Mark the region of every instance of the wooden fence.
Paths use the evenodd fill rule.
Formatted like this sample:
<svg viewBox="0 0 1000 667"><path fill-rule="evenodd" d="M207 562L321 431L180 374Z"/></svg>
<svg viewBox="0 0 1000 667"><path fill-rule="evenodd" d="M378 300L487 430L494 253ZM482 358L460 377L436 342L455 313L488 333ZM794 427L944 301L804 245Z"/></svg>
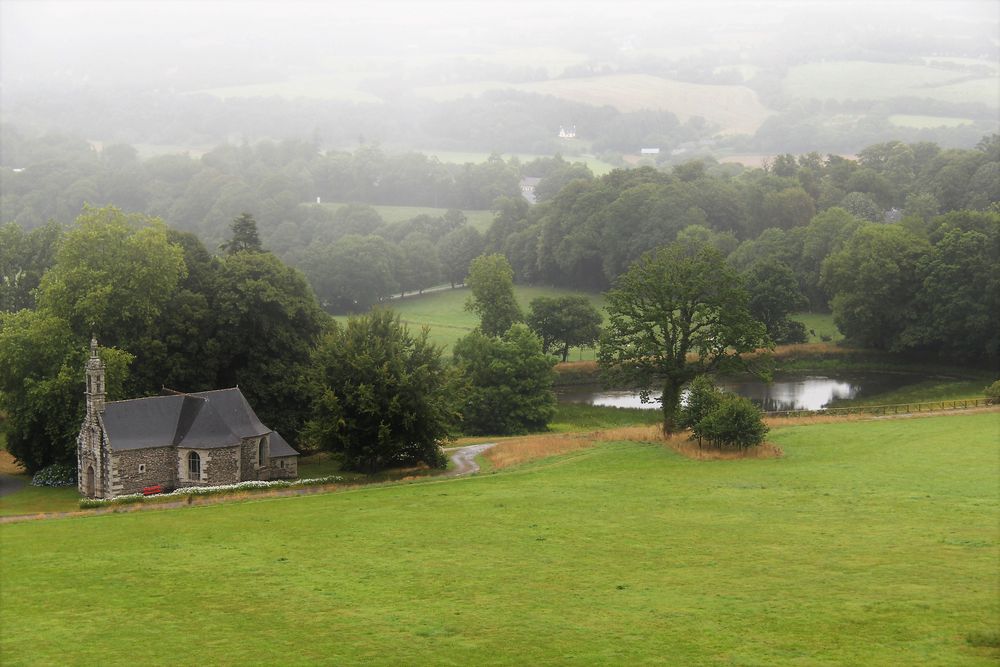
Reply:
<svg viewBox="0 0 1000 667"><path fill-rule="evenodd" d="M945 400L888 405L872 405L828 408L816 410L794 410L766 412L765 417L792 417L818 415L836 416L858 414L884 415L909 414L934 411L967 409L991 405L990 399L984 398L972 398L968 399Z"/></svg>

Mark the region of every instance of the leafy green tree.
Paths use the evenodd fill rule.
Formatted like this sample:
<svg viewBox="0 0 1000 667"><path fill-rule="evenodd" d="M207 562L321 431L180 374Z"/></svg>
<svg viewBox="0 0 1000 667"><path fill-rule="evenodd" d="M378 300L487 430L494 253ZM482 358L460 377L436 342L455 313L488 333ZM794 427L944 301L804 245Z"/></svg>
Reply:
<svg viewBox="0 0 1000 667"><path fill-rule="evenodd" d="M43 277L37 295L39 307L67 321L77 337L86 341L94 334L103 344L133 351L137 340L152 329L186 273L182 249L169 241L166 227L160 220L139 214L126 214L114 207L97 209L87 207L65 234L57 252L55 264Z"/></svg>
<svg viewBox="0 0 1000 667"><path fill-rule="evenodd" d="M751 267L745 278L749 295L749 308L753 317L764 324L768 335L773 342L780 344L805 342L807 338L804 325L800 322L789 319L789 314L808 307L808 300L802 295L794 274L788 266L774 260L762 260Z"/></svg>
<svg viewBox="0 0 1000 667"><path fill-rule="evenodd" d="M770 224L767 226L788 229L806 225L815 214L815 203L808 193L800 187L796 186L776 192L766 194L763 201L763 214Z"/></svg>
<svg viewBox="0 0 1000 667"><path fill-rule="evenodd" d="M610 380L647 388L657 378L662 384L661 402L664 420L664 432L675 431L682 387L697 376L713 370L725 362L742 362L741 355L769 344L764 325L754 319L749 311L747 294L734 270L727 266L720 253L712 247L693 249L680 244L673 244L646 254L618 279L614 288L607 293L607 310L609 317L600 341L598 362ZM641 398L649 400L648 391Z"/></svg>
<svg viewBox="0 0 1000 667"><path fill-rule="evenodd" d="M17 223L9 223L0 227L0 311L16 311L21 309L34 307L35 301L33 292L38 286L45 271L54 264L56 250L62 234L62 228L58 223L51 221L45 225L27 232Z"/></svg>
<svg viewBox="0 0 1000 667"><path fill-rule="evenodd" d="M315 347L328 319L302 275L269 253L244 253L226 256L221 263L214 306L217 318L219 355L219 386L239 386L264 423L287 435L299 432L309 410L310 391L304 380Z"/></svg>
<svg viewBox="0 0 1000 667"><path fill-rule="evenodd" d="M401 293L408 290L422 292L426 288L436 285L440 280L442 269L437 249L430 239L420 234L412 234L400 243L400 262L397 273Z"/></svg>
<svg viewBox="0 0 1000 667"><path fill-rule="evenodd" d="M483 252L485 242L478 230L473 227L466 225L453 230L445 235L440 242L439 255L445 275L453 288L464 280L469 273L471 262Z"/></svg>
<svg viewBox="0 0 1000 667"><path fill-rule="evenodd" d="M506 332L514 323L522 321L523 317L513 292L513 272L506 258L499 253L479 256L471 262L466 283L472 293L465 305L466 310L476 313L480 318L479 330L488 336L499 336Z"/></svg>
<svg viewBox="0 0 1000 667"><path fill-rule="evenodd" d="M7 450L32 473L54 463L69 464L75 461L75 441L84 414L83 371L89 349L84 340L74 334L65 320L50 313L26 310L0 315L0 408L6 415ZM100 353L107 367L106 384L109 400L124 398L122 387L132 355L116 349L102 348Z"/></svg>
<svg viewBox="0 0 1000 667"><path fill-rule="evenodd" d="M822 285L832 295L834 321L845 336L861 344L876 348L897 351L906 347L900 335L917 321L919 314L914 307L916 296L920 289L920 263L930 250L929 242L896 225L869 224L857 230L841 250L829 256L822 265Z"/></svg>
<svg viewBox="0 0 1000 667"><path fill-rule="evenodd" d="M933 349L950 359L967 363L984 362L995 365L1000 359L1000 273L997 269L997 262L1000 257L1000 214L966 212L939 218L953 222L941 222L943 235L922 259L919 268L921 283L913 309L919 314L901 335L900 346Z"/></svg>
<svg viewBox="0 0 1000 667"><path fill-rule="evenodd" d="M714 384L708 375L699 375L689 384L686 402L681 408L677 424L681 428L694 429L711 411L717 407L723 398L723 394Z"/></svg>
<svg viewBox="0 0 1000 667"><path fill-rule="evenodd" d="M220 355L216 315L213 307L216 302L220 264L212 258L196 235L168 229L168 241L182 250L187 274L179 283L172 297L166 302L151 329L130 343L137 357L132 366L127 385L129 396L156 393L163 387L189 392L216 389Z"/></svg>
<svg viewBox="0 0 1000 667"><path fill-rule="evenodd" d="M718 447L731 447L748 448L762 443L769 429L763 422L761 410L746 398L732 394L724 394L716 405L694 425L693 432L700 442L703 438Z"/></svg>
<svg viewBox="0 0 1000 667"><path fill-rule="evenodd" d="M323 306L334 312L363 312L392 295L398 288L396 277L397 258L394 247L380 237L372 235L366 236L346 235L332 245L313 248L303 262L304 269Z"/></svg>
<svg viewBox="0 0 1000 667"><path fill-rule="evenodd" d="M346 467L369 472L423 462L434 467L443 467L447 461L439 446L448 439L457 418L451 393L449 370L443 362L440 349L429 342L427 329L413 337L397 315L385 310L376 310L366 315L350 318L345 325L332 324L316 351L314 365L319 391L307 430L307 438L319 447L342 454Z"/></svg>
<svg viewBox="0 0 1000 667"><path fill-rule="evenodd" d="M883 218L883 210L869 195L859 192L849 192L841 201L839 206L857 218L871 222L881 222Z"/></svg>
<svg viewBox="0 0 1000 667"><path fill-rule="evenodd" d="M544 429L555 412L556 399L552 391L554 358L543 354L540 340L524 325L514 324L500 339L475 331L456 342L453 348L453 358L467 385L462 392L462 429L464 433L499 435L524 433L530 430Z"/></svg>
<svg viewBox="0 0 1000 667"><path fill-rule="evenodd" d="M583 346L594 346L600 335L601 315L585 296L563 296L561 297L538 297L530 303L527 324L541 339L543 352L547 354L553 349L559 349L563 362L567 361L570 347Z"/></svg>
<svg viewBox="0 0 1000 667"><path fill-rule="evenodd" d="M230 223L231 237L229 241L222 244L220 248L230 255L239 252L262 252L262 244L259 236L256 219L249 213L243 212Z"/></svg>

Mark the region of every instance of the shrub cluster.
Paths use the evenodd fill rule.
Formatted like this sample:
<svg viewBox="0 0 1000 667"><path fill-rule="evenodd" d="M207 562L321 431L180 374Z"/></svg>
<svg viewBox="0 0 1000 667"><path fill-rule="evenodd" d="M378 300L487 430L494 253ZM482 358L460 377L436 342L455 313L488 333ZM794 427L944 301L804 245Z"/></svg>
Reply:
<svg viewBox="0 0 1000 667"><path fill-rule="evenodd" d="M1000 404L1000 378L984 389L984 392L987 399L987 403L993 405Z"/></svg>
<svg viewBox="0 0 1000 667"><path fill-rule="evenodd" d="M72 487L77 485L77 470L75 465L61 464L52 464L38 471L32 478L31 485L42 487Z"/></svg>
<svg viewBox="0 0 1000 667"><path fill-rule="evenodd" d="M344 478L340 476L326 476L321 478L299 479L290 481L286 480L264 481L251 480L232 484L201 487L188 487L176 489L168 493L151 496L145 496L141 493L124 495L109 499L82 499L79 504L82 509L101 507L109 505L123 505L139 503L149 498L219 495L234 492L250 490L286 488L301 486L312 486L342 482Z"/></svg>
<svg viewBox="0 0 1000 667"><path fill-rule="evenodd" d="M709 378L703 375L695 379L690 386L687 401L682 410L679 424L691 430L700 443L704 440L717 447L731 447L748 448L762 443L769 429L763 422L761 410L749 400L731 393L721 391L715 387Z"/></svg>

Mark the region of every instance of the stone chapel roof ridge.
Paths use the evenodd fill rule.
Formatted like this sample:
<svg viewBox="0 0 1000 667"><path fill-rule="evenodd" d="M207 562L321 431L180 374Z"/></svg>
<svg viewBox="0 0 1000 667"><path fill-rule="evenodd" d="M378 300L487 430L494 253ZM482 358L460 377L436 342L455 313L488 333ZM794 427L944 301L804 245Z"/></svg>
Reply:
<svg viewBox="0 0 1000 667"><path fill-rule="evenodd" d="M106 403L102 419L112 450L128 450L172 446L182 446L202 449L228 447L240 444L242 438L265 435L273 431L262 424L238 388L183 394L182 393ZM283 443L292 452L291 447Z"/></svg>

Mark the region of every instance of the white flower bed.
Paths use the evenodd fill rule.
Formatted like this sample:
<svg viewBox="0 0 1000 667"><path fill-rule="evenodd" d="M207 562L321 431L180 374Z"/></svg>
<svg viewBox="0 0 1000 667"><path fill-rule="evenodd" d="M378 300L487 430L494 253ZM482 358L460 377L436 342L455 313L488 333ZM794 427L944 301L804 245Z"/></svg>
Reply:
<svg viewBox="0 0 1000 667"><path fill-rule="evenodd" d="M146 496L142 493L122 495L111 499L85 499L81 502L81 506L92 507L104 504L115 503L125 504L142 501L147 498L170 496L183 496L208 495L241 490L277 488L287 488L296 486L317 485L342 482L343 478L339 476L327 476L322 478L299 479L291 481L282 480L268 481L258 481L254 480L224 485L179 488L169 493L163 493Z"/></svg>

